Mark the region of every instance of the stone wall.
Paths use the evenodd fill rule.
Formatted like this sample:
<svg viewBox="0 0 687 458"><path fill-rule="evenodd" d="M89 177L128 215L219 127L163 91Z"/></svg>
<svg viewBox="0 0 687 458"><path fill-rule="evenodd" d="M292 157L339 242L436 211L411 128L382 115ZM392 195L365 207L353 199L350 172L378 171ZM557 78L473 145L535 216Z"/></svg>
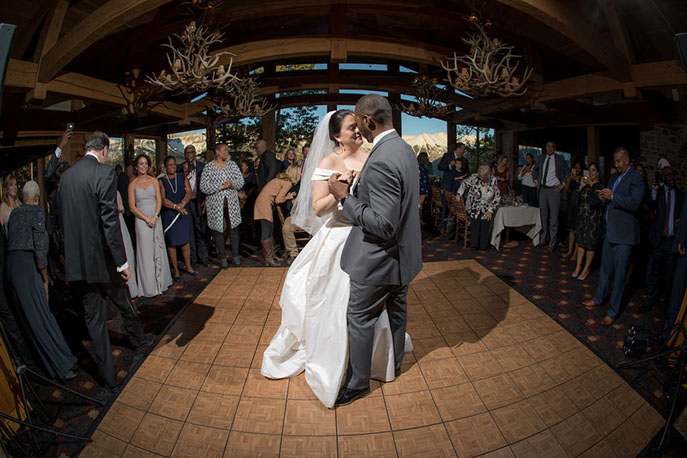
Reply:
<svg viewBox="0 0 687 458"><path fill-rule="evenodd" d="M675 172L679 187L685 187L687 184L687 128L677 129L673 129L656 126L652 130L640 132L640 162L646 167L650 179L652 179L659 159L659 154L665 155Z"/></svg>

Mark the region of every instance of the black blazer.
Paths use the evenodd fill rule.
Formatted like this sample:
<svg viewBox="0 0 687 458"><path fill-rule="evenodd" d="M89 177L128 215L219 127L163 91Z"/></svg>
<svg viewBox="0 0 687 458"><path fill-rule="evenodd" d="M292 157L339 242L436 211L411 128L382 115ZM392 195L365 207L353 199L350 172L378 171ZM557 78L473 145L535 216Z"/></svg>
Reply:
<svg viewBox="0 0 687 458"><path fill-rule="evenodd" d="M451 151L445 153L442 158L438 165L438 169L443 172L441 182L441 186L442 190L451 191L453 186L454 178L452 171L455 170L455 167L450 167L450 162L456 160L455 152Z"/></svg>
<svg viewBox="0 0 687 458"><path fill-rule="evenodd" d="M64 172L58 190L58 209L63 226L65 245L66 277L68 281L85 281L89 283L108 283L117 278L116 267L125 264L127 260L120 227L116 199L116 174L111 167L99 163L95 157L88 155Z"/></svg>
<svg viewBox="0 0 687 458"><path fill-rule="evenodd" d="M128 193L129 177L127 173L123 171L117 178L117 189L121 196L123 205L127 213L129 210Z"/></svg>
<svg viewBox="0 0 687 458"><path fill-rule="evenodd" d="M666 198L665 187L661 185L657 192L656 200L651 200L650 209L656 212L654 220L650 228L649 235L649 239L653 247L658 247L661 241L667 216ZM674 204L674 220L679 219L683 201L684 199L684 193L676 188L675 190L675 195L676 201ZM677 228L674 228L673 233L677 234Z"/></svg>
<svg viewBox="0 0 687 458"><path fill-rule="evenodd" d="M195 189L191 189L195 194L199 204L202 204L205 200L205 195L200 189L200 185L202 174L204 169L205 163L200 161L196 160L196 178ZM182 169L178 167L178 171L182 171ZM183 167L186 162L180 166Z"/></svg>
<svg viewBox="0 0 687 458"><path fill-rule="evenodd" d="M258 184L258 190L260 190L270 181L275 178L282 169L282 162L277 159L274 152L268 149L262 154L256 173Z"/></svg>

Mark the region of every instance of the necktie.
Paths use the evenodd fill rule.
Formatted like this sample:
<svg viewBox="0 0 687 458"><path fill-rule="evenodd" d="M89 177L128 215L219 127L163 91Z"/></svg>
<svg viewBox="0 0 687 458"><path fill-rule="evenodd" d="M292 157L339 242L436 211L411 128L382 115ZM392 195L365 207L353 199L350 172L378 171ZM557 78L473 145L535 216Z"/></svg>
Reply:
<svg viewBox="0 0 687 458"><path fill-rule="evenodd" d="M669 190L667 191L666 200L666 220L664 226L663 236L667 238L670 234L671 224L671 191Z"/></svg>
<svg viewBox="0 0 687 458"><path fill-rule="evenodd" d="M545 186L547 185L548 173L551 156L548 156L545 162L544 172L542 180L542 185Z"/></svg>

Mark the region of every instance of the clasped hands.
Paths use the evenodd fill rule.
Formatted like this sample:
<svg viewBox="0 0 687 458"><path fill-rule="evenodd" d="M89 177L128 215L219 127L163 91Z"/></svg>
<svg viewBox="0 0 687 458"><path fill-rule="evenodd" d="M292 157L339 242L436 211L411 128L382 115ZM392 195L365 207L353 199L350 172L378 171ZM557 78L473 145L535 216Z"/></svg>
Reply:
<svg viewBox="0 0 687 458"><path fill-rule="evenodd" d="M340 201L344 198L349 195L351 186L357 174L357 172L349 170L345 174L337 173L331 175L328 181L328 185L329 191L337 201Z"/></svg>

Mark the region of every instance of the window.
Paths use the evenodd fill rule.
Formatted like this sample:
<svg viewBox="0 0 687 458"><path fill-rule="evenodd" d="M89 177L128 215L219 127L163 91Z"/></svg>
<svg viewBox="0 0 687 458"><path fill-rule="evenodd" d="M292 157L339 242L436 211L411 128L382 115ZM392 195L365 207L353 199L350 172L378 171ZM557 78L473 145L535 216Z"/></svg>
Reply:
<svg viewBox="0 0 687 458"><path fill-rule="evenodd" d="M111 137L106 160L106 164L114 168L117 165L125 166L124 161L124 142L123 138Z"/></svg>
<svg viewBox="0 0 687 458"><path fill-rule="evenodd" d="M387 64L373 64L351 63L342 63L338 65L340 70L364 70L383 71L387 71Z"/></svg>
<svg viewBox="0 0 687 458"><path fill-rule="evenodd" d="M373 90L355 89L341 89L340 88L339 93L344 94L359 94L363 95L370 94L377 94L386 97L388 97L388 92L378 91Z"/></svg>

